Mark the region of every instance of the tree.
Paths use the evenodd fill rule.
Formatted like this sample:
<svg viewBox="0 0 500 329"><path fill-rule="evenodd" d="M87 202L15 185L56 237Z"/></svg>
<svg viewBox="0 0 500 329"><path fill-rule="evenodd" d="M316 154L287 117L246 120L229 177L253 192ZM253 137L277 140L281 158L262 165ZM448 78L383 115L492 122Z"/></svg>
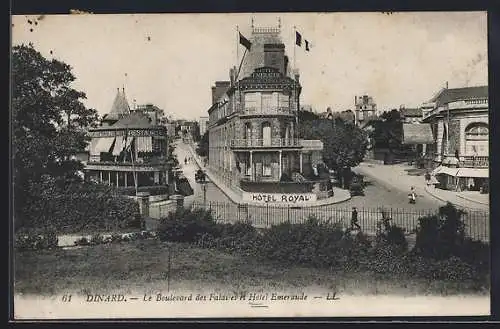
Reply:
<svg viewBox="0 0 500 329"><path fill-rule="evenodd" d="M70 86L75 79L69 65L55 59L49 60L45 58L30 44L14 46L12 50L12 148L14 164L14 189L16 217L30 215L22 212L34 196L29 192L34 190L31 185L51 181L60 186L79 179L78 171L82 169L82 164L72 157L84 149L89 141L84 129L95 124L98 117L96 110L86 108L81 101L86 97L84 93L77 91Z"/></svg>
<svg viewBox="0 0 500 329"><path fill-rule="evenodd" d="M196 153L201 156L206 157L208 158L209 154L209 135L207 130L203 135L198 144L198 146L196 149Z"/></svg>
<svg viewBox="0 0 500 329"><path fill-rule="evenodd" d="M374 130L372 134L372 137L377 148L387 148L392 153L396 150L401 149L402 143L402 125L403 121L399 111L395 109L384 113L380 116L380 120L374 121L373 124Z"/></svg>
<svg viewBox="0 0 500 329"><path fill-rule="evenodd" d="M366 133L358 127L339 118L333 120L321 119L310 121L305 121L301 122L301 136L306 139L318 139L322 140L324 146L323 153L323 161L329 168L338 171L344 168L351 168L358 165L363 159L368 143Z"/></svg>
<svg viewBox="0 0 500 329"><path fill-rule="evenodd" d="M195 142L199 142L201 138L199 123L197 122L195 122L192 127L191 134L192 132L193 141Z"/></svg>

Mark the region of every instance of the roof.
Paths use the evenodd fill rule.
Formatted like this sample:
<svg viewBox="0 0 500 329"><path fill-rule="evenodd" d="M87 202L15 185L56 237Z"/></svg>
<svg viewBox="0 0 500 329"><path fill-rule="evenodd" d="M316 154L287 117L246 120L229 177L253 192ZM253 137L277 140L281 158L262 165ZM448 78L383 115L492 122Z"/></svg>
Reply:
<svg viewBox="0 0 500 329"><path fill-rule="evenodd" d="M96 128L96 130L124 129L139 129L152 128L156 127L151 123L150 117L146 114L142 112L138 111L139 112L133 112L123 117L115 123L109 126L104 126Z"/></svg>
<svg viewBox="0 0 500 329"><path fill-rule="evenodd" d="M432 131L430 124L421 123L419 124L403 124L403 144L430 144L434 143L434 139Z"/></svg>
<svg viewBox="0 0 500 329"><path fill-rule="evenodd" d="M130 113L130 108L128 103L123 89L121 93L119 87L110 111L107 115L104 116L103 120L118 120L122 117Z"/></svg>
<svg viewBox="0 0 500 329"><path fill-rule="evenodd" d="M403 108L399 110L401 115L404 117L422 117L422 109L418 108Z"/></svg>
<svg viewBox="0 0 500 329"><path fill-rule="evenodd" d="M435 96L431 100L431 102L436 102L438 106L452 102L465 100L476 99L481 99L488 98L488 86L476 86L474 87L470 87L447 89L443 89Z"/></svg>

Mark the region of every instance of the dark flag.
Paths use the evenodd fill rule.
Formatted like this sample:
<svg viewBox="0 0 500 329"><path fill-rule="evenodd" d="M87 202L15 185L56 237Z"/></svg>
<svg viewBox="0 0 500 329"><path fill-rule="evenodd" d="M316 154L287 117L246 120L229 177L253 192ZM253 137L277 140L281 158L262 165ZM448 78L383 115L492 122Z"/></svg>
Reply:
<svg viewBox="0 0 500 329"><path fill-rule="evenodd" d="M310 45L308 40L305 40L305 50L308 51L310 50Z"/></svg>
<svg viewBox="0 0 500 329"><path fill-rule="evenodd" d="M240 44L241 44L248 50L250 50L251 46L251 42L247 39L240 33L239 34L239 40Z"/></svg>
<svg viewBox="0 0 500 329"><path fill-rule="evenodd" d="M296 45L301 46L302 44L302 37L300 33L296 31Z"/></svg>

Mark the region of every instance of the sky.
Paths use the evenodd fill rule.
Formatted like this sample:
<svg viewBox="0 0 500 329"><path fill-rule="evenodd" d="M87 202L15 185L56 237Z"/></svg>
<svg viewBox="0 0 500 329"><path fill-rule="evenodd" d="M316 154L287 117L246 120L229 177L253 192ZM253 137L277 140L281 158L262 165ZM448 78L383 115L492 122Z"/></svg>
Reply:
<svg viewBox="0 0 500 329"><path fill-rule="evenodd" d="M211 87L216 80L229 80L229 67L238 65L245 48L237 42L237 29L249 39L252 17L256 26L277 26L279 17L287 55L299 70L302 87L301 104L309 104L319 113L330 107L335 111L354 109L354 96L367 94L373 97L379 110L417 106L431 98L448 82L449 88L483 85L488 83L487 46L487 12L411 12L387 14L374 13L306 13L190 14L145 14L12 16L12 45L30 43L47 58L55 58L71 65L75 77L74 88L86 93L85 105L96 109L101 115L109 112L118 88L124 87L127 98L132 107L134 98L137 104L153 103L175 118L196 119L206 115L211 103ZM310 51L294 46L294 28L312 44Z"/></svg>

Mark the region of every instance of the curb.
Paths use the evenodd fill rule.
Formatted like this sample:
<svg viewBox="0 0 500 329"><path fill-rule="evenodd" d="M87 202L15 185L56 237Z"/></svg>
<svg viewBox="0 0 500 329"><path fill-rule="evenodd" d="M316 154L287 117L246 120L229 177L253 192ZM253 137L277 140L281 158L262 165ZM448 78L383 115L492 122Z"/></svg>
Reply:
<svg viewBox="0 0 500 329"><path fill-rule="evenodd" d="M473 208L459 204L459 203L444 199L444 198L438 196L430 191L430 189L427 185L425 188L425 190L429 195L442 202L447 203L449 202L457 207L462 208L476 210L483 210L479 208ZM481 203L470 200L466 198L461 198L465 200L466 200L480 204L482 204Z"/></svg>
<svg viewBox="0 0 500 329"><path fill-rule="evenodd" d="M240 205L249 205L256 206L265 207L265 205L258 203L246 202L242 202L242 200L237 200L232 196L229 195L226 191L226 186L219 182L218 183L218 179L214 180L212 176L217 176L208 169L204 169L208 177L209 176L211 182L215 184L233 203ZM306 208L324 206L342 203L348 201L353 197L350 195L348 197L331 202L326 202L328 201L321 202L322 200L318 201L319 204L306 204L300 206ZM201 166L197 156L193 151L192 146L188 144L189 149L193 156L197 164L200 169L205 168ZM322 199L325 200L327 199Z"/></svg>
<svg viewBox="0 0 500 329"><path fill-rule="evenodd" d="M477 204L489 206L489 202L487 203L480 201L476 200L460 195L457 194L457 198L458 197L462 199L466 200L470 202L477 203Z"/></svg>

